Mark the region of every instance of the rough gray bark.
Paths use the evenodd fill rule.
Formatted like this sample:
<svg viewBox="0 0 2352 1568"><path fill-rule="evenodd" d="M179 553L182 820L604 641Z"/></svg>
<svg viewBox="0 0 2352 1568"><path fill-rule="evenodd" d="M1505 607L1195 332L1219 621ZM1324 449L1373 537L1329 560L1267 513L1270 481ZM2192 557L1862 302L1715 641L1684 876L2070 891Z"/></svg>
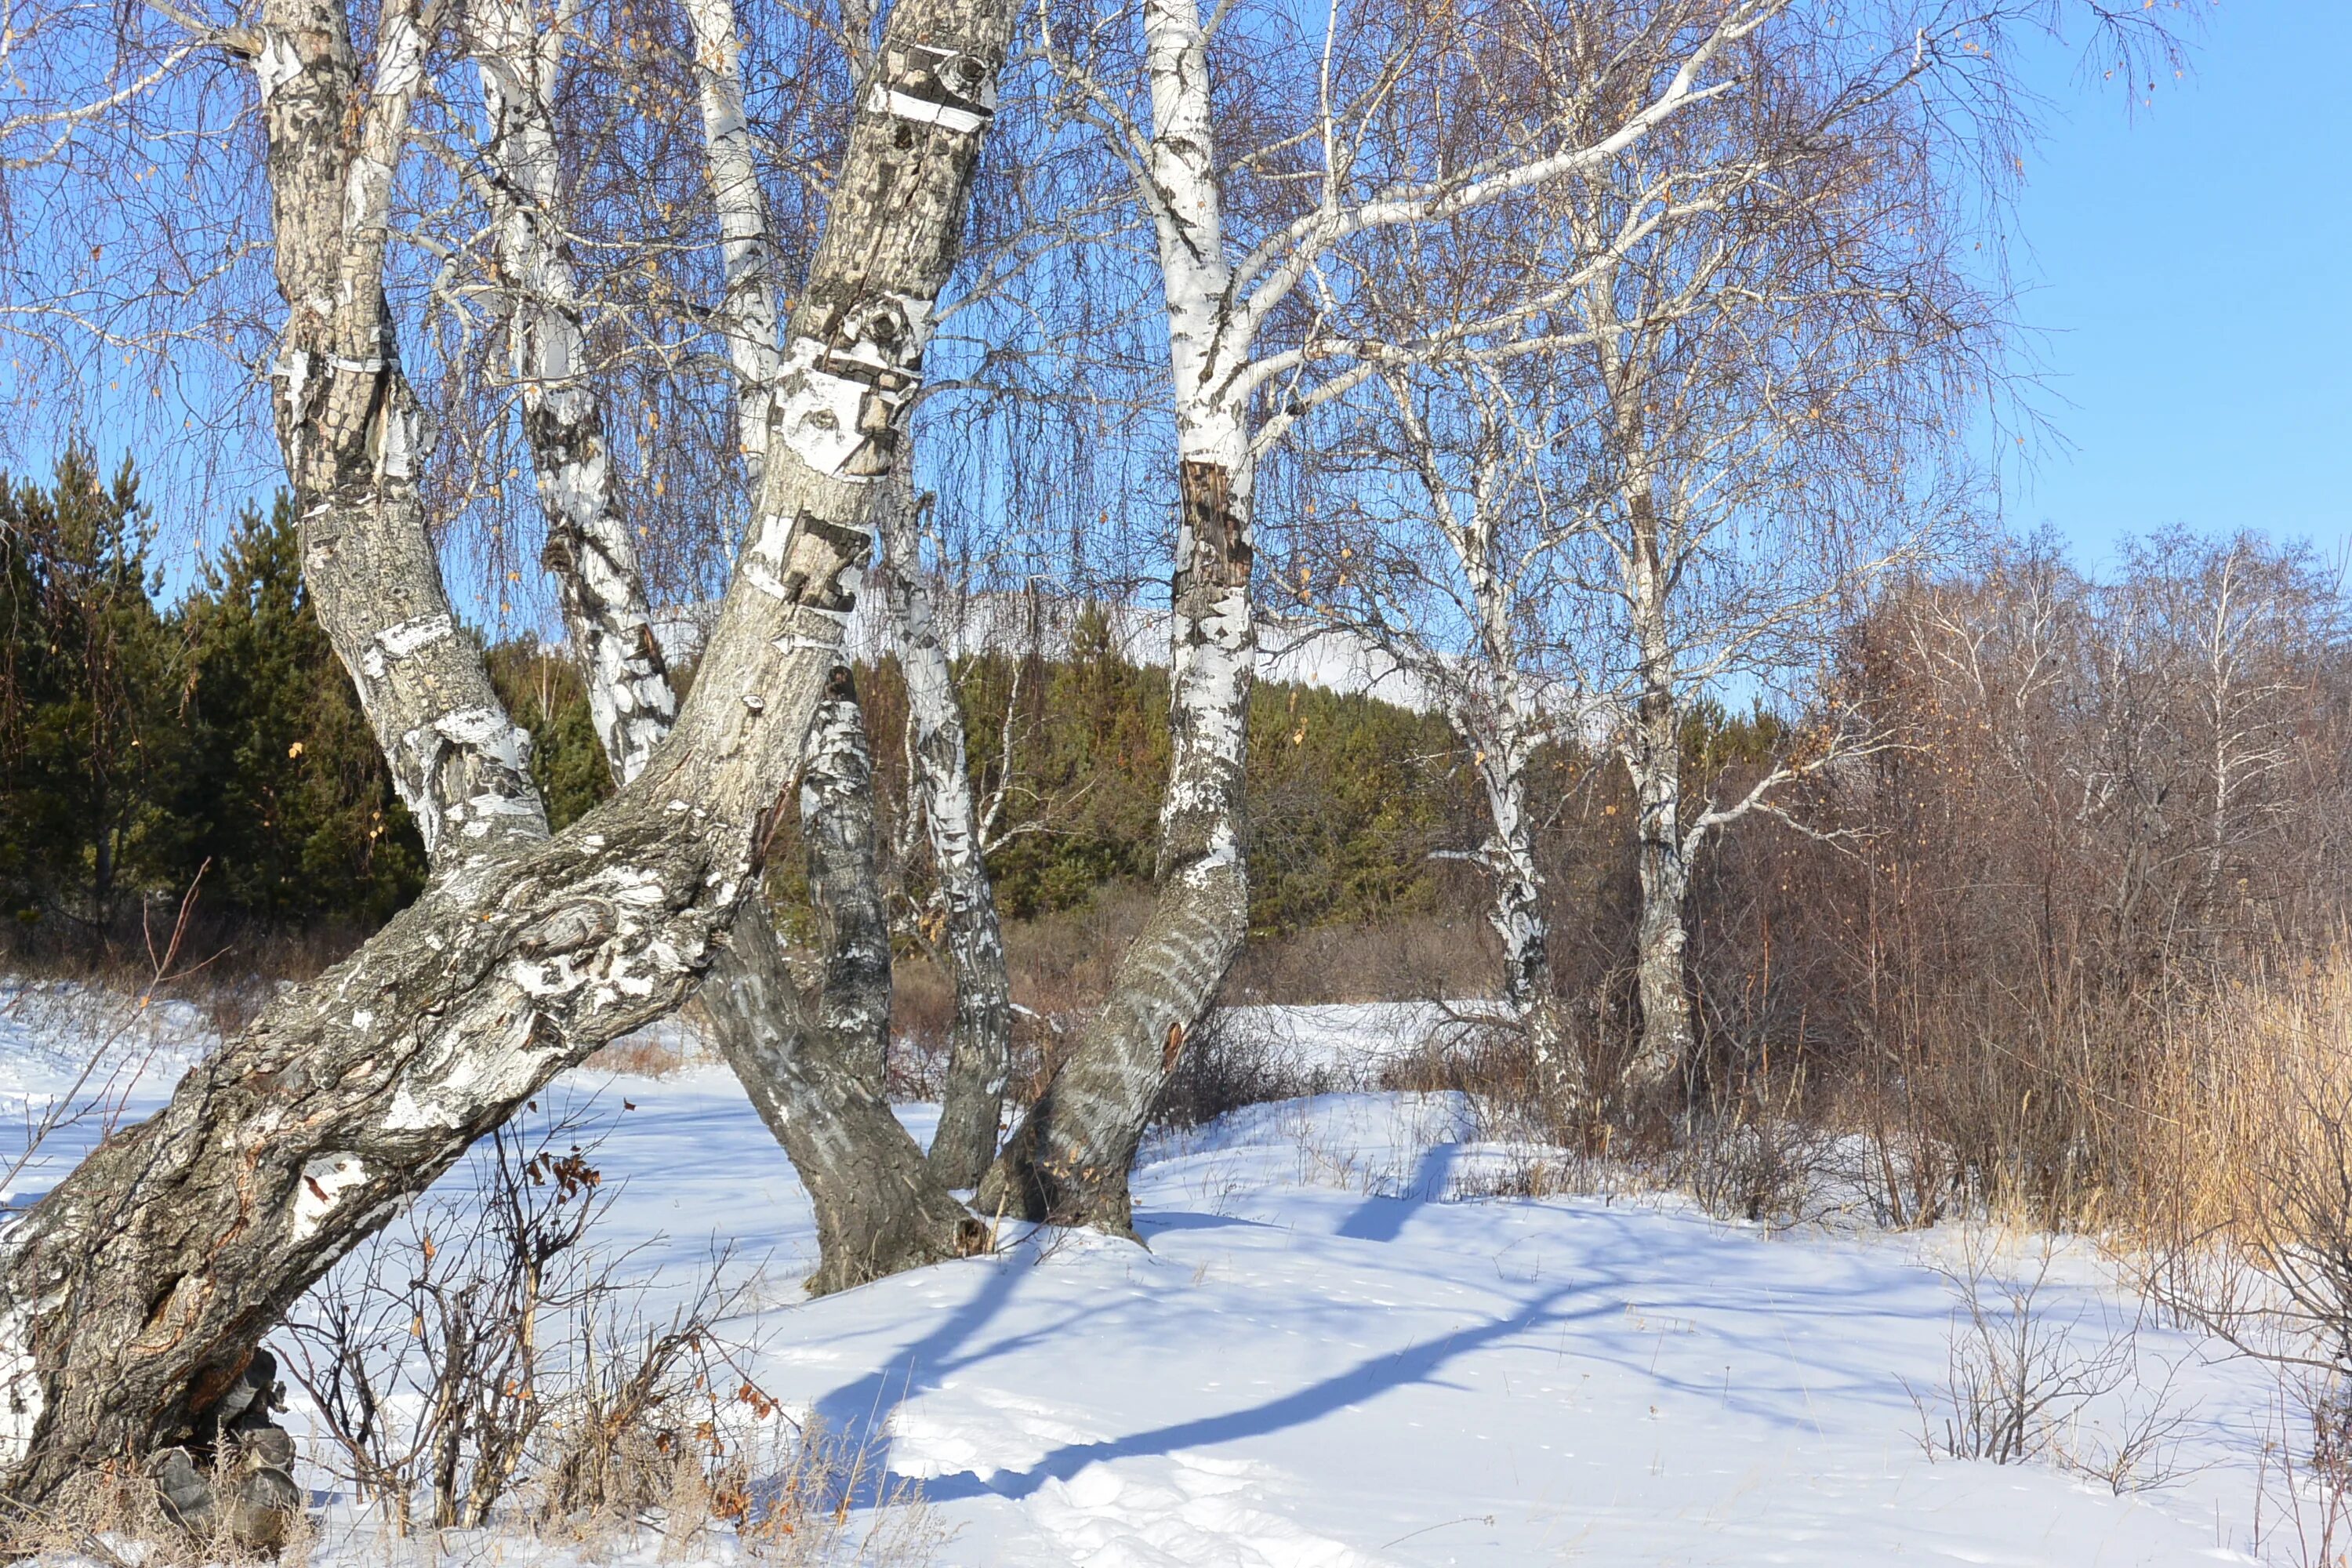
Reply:
<svg viewBox="0 0 2352 1568"><path fill-rule="evenodd" d="M942 936L955 986L956 1009L940 1123L928 1156L932 1170L950 1187L976 1186L996 1153L1010 1063L1011 1006L1009 978L1000 921L983 858L969 775L966 731L951 670L939 638L928 588L922 581L914 509L903 504L887 507L881 528L886 563L883 590L890 610L913 727L913 765L942 909Z"/></svg>
<svg viewBox="0 0 2352 1568"><path fill-rule="evenodd" d="M1622 748L1634 787L1641 911L1637 922L1637 983L1643 1032L1621 1085L1629 1110L1656 1105L1671 1098L1690 1071L1696 1042L1684 970L1686 940L1684 907L1688 882L1685 837L1682 821L1680 751L1675 706L1665 690L1654 689L1642 697Z"/></svg>
<svg viewBox="0 0 2352 1568"><path fill-rule="evenodd" d="M549 533L545 562L559 584L562 611L600 742L619 785L635 779L669 729L677 707L651 631L642 575L616 498L603 437L600 401L584 375L584 331L559 213L551 104L561 38L538 34L529 10L511 0L475 0L473 47L484 83L499 208L494 245L514 298L509 327L526 430ZM925 1179L922 1152L894 1115L832 1067L842 1060L861 1070L887 1038L845 1039L828 987L824 1033L816 1037L783 975L763 892L753 892L739 918L737 941L715 957L702 993L715 1043L785 1147L818 1214L821 1262L807 1284L814 1292L840 1288L954 1255L965 1216L940 1183ZM852 698L850 763L833 763L827 744L814 745L805 778L856 773L835 817L864 821L866 854L813 879L821 905L863 901L873 909L868 929L842 927L855 956L833 949L834 967L871 983L873 952L880 942L879 1005L865 1007L887 1032L889 975L871 842L869 772ZM816 726L819 742L835 735L830 700ZM767 408L769 389L758 388L757 407Z"/></svg>
<svg viewBox="0 0 2352 1568"><path fill-rule="evenodd" d="M317 615L351 674L402 797L415 816L439 875L450 875L545 833L544 816L528 773L530 740L504 713L476 647L456 627L427 531L418 485L427 443L418 404L402 371L381 289L391 181L406 140L409 105L425 80L425 47L411 0L395 0L381 19L374 81L361 110L347 20L336 0L275 0L264 7L256 69L268 139L277 277L289 313L271 370L273 409L288 478L299 503L305 577Z"/></svg>
<svg viewBox="0 0 2352 1568"><path fill-rule="evenodd" d="M821 1263L804 1284L814 1295L850 1287L904 1269L978 1250L986 1244L985 1230L936 1179L877 1087L839 1055L808 1047L813 1032L776 942L763 902L747 898L737 921L724 973L716 966L698 994L722 1054L744 1084L755 1107L789 1154L811 1194L818 1228Z"/></svg>
<svg viewBox="0 0 2352 1568"><path fill-rule="evenodd" d="M1003 0L908 0L894 13L880 77L855 121L826 233L794 313L786 416L751 530L695 689L669 742L629 787L553 840L532 834L541 816L514 759L466 734L420 749L467 809L436 825L436 875L425 893L350 959L284 998L184 1079L163 1111L105 1143L0 1237L0 1488L18 1506L39 1506L80 1468L154 1451L210 1420L252 1367L256 1345L297 1296L556 1072L682 1001L732 922L831 668L871 537L871 477L887 467L905 397L919 374L924 322L952 263L992 81L1013 20ZM423 52L408 13L388 7L379 25L376 79L363 107L347 16L334 0L268 0L257 60L289 318L279 389L280 427L324 582L319 610L380 707L431 679L488 683L455 635L425 636L398 658L363 627L404 625L355 604L351 539L399 516L415 419L400 400L380 278L382 200L344 201L347 185L387 189L402 141L383 106ZM383 552L432 583L430 549L415 562ZM492 700L484 731L512 732Z"/></svg>
<svg viewBox="0 0 2352 1568"><path fill-rule="evenodd" d="M836 664L812 728L800 791L801 829L807 854L809 886L824 963L814 1026L824 1051L880 1094L885 1091L891 1000L891 958L887 911L880 891L877 858L871 753L853 676L846 664Z"/></svg>

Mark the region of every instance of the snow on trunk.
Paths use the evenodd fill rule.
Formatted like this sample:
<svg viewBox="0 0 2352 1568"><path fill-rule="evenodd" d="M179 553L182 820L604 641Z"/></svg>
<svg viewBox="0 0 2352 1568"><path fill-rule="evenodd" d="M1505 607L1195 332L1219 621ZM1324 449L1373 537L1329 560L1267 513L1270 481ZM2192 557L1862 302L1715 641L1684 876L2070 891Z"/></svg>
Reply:
<svg viewBox="0 0 2352 1568"><path fill-rule="evenodd" d="M872 475L884 470L920 367L922 324L953 263L979 140L1013 17L1005 0L905 0L893 15L880 73L854 125L825 234L793 320L795 415L780 430L793 460L768 462L760 506L677 734L628 788L551 840L516 747L454 738L403 782L426 802L430 778L464 806L436 823L436 875L424 896L343 963L284 997L184 1079L163 1111L108 1141L0 1236L0 1486L17 1506L43 1505L72 1474L202 1435L255 1365L256 1345L297 1296L556 1073L613 1037L661 1017L688 994L735 918L835 658L871 539ZM399 111L422 74L423 39L397 5L380 19L374 82L363 85L339 0L267 0L257 66L289 327L277 401L323 618L379 712L425 696L445 714L487 687L478 655L454 630L423 637L373 676L364 658L390 595L396 612L439 583L429 547L392 526L416 514L376 497L414 489L414 404L404 404L380 281L384 198L404 141ZM359 557L411 577L354 582L352 540L399 544ZM482 731L514 732L492 700Z"/></svg>
<svg viewBox="0 0 2352 1568"><path fill-rule="evenodd" d="M956 1010L940 1123L929 1152L929 1163L942 1182L959 1189L978 1184L996 1152L1010 1063L1011 1001L1006 957L993 892L982 855L968 768L966 729L951 670L938 634L929 589L922 578L911 486L902 474L899 492L887 507L881 529L887 566L883 584L908 698L915 789L922 810L943 912L941 932L955 986Z"/></svg>
<svg viewBox="0 0 2352 1568"><path fill-rule="evenodd" d="M977 1194L980 1208L1132 1234L1128 1173L1148 1117L1236 955L1246 927L1247 885L1242 844L1244 752L1255 647L1250 602L1252 473L1245 394L1234 391L1248 333L1234 319L1213 161L1207 39L1192 0L1148 0L1143 16L1153 111L1150 174L1160 195L1155 217L1169 322L1179 442L1181 501L1173 590L1171 776L1161 812L1154 911L1118 964L1110 994L1071 1056L1011 1139Z"/></svg>

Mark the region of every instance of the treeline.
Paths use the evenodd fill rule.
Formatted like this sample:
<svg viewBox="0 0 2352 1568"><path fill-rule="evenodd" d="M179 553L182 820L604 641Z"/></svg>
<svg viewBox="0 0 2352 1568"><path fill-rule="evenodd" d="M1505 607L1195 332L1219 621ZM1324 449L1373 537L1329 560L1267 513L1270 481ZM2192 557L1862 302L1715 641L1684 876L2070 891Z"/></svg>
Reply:
<svg viewBox="0 0 2352 1568"><path fill-rule="evenodd" d="M197 908L216 921L370 931L415 895L425 872L423 850L336 657L304 598L295 519L286 503L242 515L184 594L169 602L154 557L155 530L129 461L108 481L89 450L76 447L45 484L0 477L0 881L16 942L128 936L145 907L197 888ZM988 654L959 667L976 784L992 810L990 860L1004 914L1017 921L1083 905L1106 885L1150 876L1168 758L1167 672L1116 658L1105 616L1085 616L1071 660ZM1431 906L1443 874L1431 852L1475 842L1475 805L1444 722L1369 699L1275 685L1258 691L1251 719L1253 922L1264 933L1366 921ZM612 792L576 673L534 641L489 647L493 682L534 741L533 772L559 829ZM898 745L906 706L893 661L860 676L877 753L886 872L911 909L924 884ZM799 869L787 844L774 859L788 891Z"/></svg>
<svg viewBox="0 0 2352 1568"><path fill-rule="evenodd" d="M356 940L416 896L425 869L422 847L342 670L303 593L295 517L286 502L240 515L184 594L167 602L152 515L129 459L107 480L89 447L69 447L47 484L0 475L0 891L13 943L62 949L89 941L133 941L143 917L195 889L195 909L212 923L339 930ZM567 821L605 792L575 679L532 649L509 645L491 651L509 703L540 740L537 764L551 809Z"/></svg>

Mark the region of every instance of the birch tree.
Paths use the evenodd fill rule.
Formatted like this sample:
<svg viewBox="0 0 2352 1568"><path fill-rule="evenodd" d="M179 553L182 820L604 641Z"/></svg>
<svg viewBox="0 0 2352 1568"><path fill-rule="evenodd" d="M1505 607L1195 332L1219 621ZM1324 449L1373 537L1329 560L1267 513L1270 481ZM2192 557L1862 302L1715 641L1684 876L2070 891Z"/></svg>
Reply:
<svg viewBox="0 0 2352 1568"><path fill-rule="evenodd" d="M411 495L424 451L381 282L386 208L430 35L411 8L385 8L366 76L348 15L335 0L268 0L252 30L205 29L201 39L248 60L259 95L286 323L271 390L316 607L352 674L435 856L428 891L349 959L282 998L183 1082L163 1111L96 1152L0 1237L0 1344L6 1368L0 1483L19 1506L38 1506L79 1468L184 1442L206 1449L254 1401L255 1345L292 1299L559 1070L675 1006L701 976L754 876L775 802L796 771L871 542L872 500L919 374L928 313L953 263L965 195L1012 17L1003 5L911 0L895 12L842 166L825 236L791 317L776 451L692 696L642 773L612 800L551 839L525 770L526 748L456 626Z"/></svg>
<svg viewBox="0 0 2352 1568"><path fill-rule="evenodd" d="M1241 166L1219 163L1211 27L1191 0L1146 0L1139 15L1146 112L1138 113L1102 53L1077 54L1067 32L1055 42L1075 112L1097 125L1129 174L1156 237L1166 309L1177 466L1170 781L1162 806L1154 911L1117 969L1111 994L979 1189L981 1208L1129 1232L1128 1174L1146 1119L1240 947L1248 906L1242 826L1243 749L1255 647L1252 596L1255 464L1307 411L1360 384L1386 360L1412 351L1328 328L1346 317L1333 279L1349 245L1370 234L1442 224L1579 171L1591 175L1688 109L1732 90L1727 55L1788 6L1788 0L1570 5L1556 13L1513 6L1457 20L1415 13L1344 50L1336 10L1310 80L1311 118ZM1487 67L1531 86L1528 96L1486 106L1513 132L1461 163L1423 160L1412 132L1461 123ZM1265 201L1272 214L1229 236L1226 184L1238 180L1305 195ZM1421 122L1394 112L1408 79L1424 83ZM1274 151L1309 150L1299 169Z"/></svg>
<svg viewBox="0 0 2352 1568"><path fill-rule="evenodd" d="M882 1066L889 1023L889 955L874 864L870 759L847 669L836 667L819 710L801 786L802 817L827 969L814 1016L799 1004L760 892L747 899L734 942L715 960L704 1012L719 1048L796 1165L817 1215L820 1262L808 1285L821 1293L956 1254L973 1222L924 1166L921 1152L887 1107ZM537 26L529 0L475 0L469 42L483 81L497 268L509 293L506 333L546 531L545 557L614 783L625 787L669 731L677 707L652 629L642 575L615 488L563 222L553 106L565 30ZM741 356L763 378L739 382L740 416L745 429L766 418L777 384L771 290L739 288L719 312L735 342L764 330L771 348Z"/></svg>
<svg viewBox="0 0 2352 1568"><path fill-rule="evenodd" d="M1562 710L1561 689L1548 672L1556 552L1573 536L1574 507L1552 508L1552 492L1566 481L1549 458L1555 415L1540 354L1497 359L1470 358L1423 370L1385 366L1358 417L1318 465L1324 503L1311 521L1294 525L1300 538L1283 585L1315 621L1364 636L1439 704L1470 759L1486 811L1486 841L1461 857L1479 866L1494 889L1486 918L1502 948L1501 999L1527 1029L1541 1071L1556 1079L1566 1070L1565 1044L1557 1013L1543 878L1537 852L1529 774L1539 748L1577 714Z"/></svg>
<svg viewBox="0 0 2352 1568"><path fill-rule="evenodd" d="M971 826L975 812L965 761L964 726L910 539L913 458L910 445L902 448L880 512L884 605L906 679L915 730L918 793L946 905L948 948L958 998L949 1080L929 1163L938 1183L970 1186L994 1152L1009 1064L1010 991L992 894ZM765 453L770 392L782 370L774 333L779 287L772 217L753 158L731 0L684 0L694 35L711 197L724 237L724 303L719 313L738 382L740 446L746 472L756 476ZM825 1008L832 1026L864 1030L873 1037L860 1049L878 1056L887 1031L887 931L872 871L871 800L839 782L872 766L837 748L838 765L813 772L803 795L823 931L838 933L846 915L863 958L835 945L829 951ZM863 748L865 736L852 694L824 732ZM871 30L871 12L845 6L842 37L855 58ZM862 828L820 815L827 810L864 813ZM854 887L841 879L863 865L866 879Z"/></svg>
<svg viewBox="0 0 2352 1568"><path fill-rule="evenodd" d="M1652 140L1602 176L1562 184L1562 218L1580 256L1622 229L1625 205L1658 185L1736 180L1737 199L1682 206L1634 245L1590 269L1575 289L1576 374L1586 401L1564 427L1592 482L1584 490L1573 581L1591 609L1568 651L1579 693L1606 711L1636 800L1632 823L1642 900L1635 946L1642 1034L1621 1083L1591 1086L1598 1096L1634 1108L1659 1105L1693 1070L1696 1037L1683 962L1692 862L1714 835L1773 803L1783 786L1874 742L1866 725L1815 684L1812 710L1788 748L1730 795L1684 775L1684 732L1699 700L1727 690L1788 692L1827 661L1831 628L1879 575L1927 554L1966 503L1967 467L1951 461L1967 387L1992 376L2000 312L1958 263L1933 127L1907 90L1933 61L1899 51L1842 70L1834 57L1750 58L1745 92Z"/></svg>

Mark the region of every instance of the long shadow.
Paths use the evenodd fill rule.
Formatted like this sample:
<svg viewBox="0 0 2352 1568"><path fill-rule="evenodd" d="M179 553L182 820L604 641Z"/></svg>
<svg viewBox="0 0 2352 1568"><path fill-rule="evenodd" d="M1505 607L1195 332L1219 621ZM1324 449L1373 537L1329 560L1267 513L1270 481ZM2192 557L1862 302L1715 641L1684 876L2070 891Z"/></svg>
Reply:
<svg viewBox="0 0 2352 1568"><path fill-rule="evenodd" d="M1024 1249L1004 1253L986 1263L991 1274L981 1289L903 1353L875 1372L819 1398L813 1409L827 1432L861 1448L887 1441L879 1432L891 1408L915 1393L934 1386L940 1378L961 1363L955 1353L1003 1310L1014 1292L1019 1279L1034 1263Z"/></svg>
<svg viewBox="0 0 2352 1568"><path fill-rule="evenodd" d="M1340 1237L1381 1242L1394 1241L1413 1212L1444 1196L1453 1164L1461 1151L1458 1143L1435 1143L1423 1153L1406 1192L1395 1197L1371 1195L1337 1229Z"/></svg>
<svg viewBox="0 0 2352 1568"><path fill-rule="evenodd" d="M985 1496L1025 1500L1050 1479L1067 1480L1093 1463L1217 1445L1302 1425L1398 1387L1428 1380L1456 1357L1521 1332L1610 1314L1609 1299L1570 1313L1551 1310L1563 1299L1593 1288L1591 1280L1553 1288L1507 1316L1423 1343L1372 1357L1305 1388L1248 1408L1179 1422L1121 1437L1064 1446L1021 1472L993 1471L987 1480L971 1470L919 1482L924 1500L933 1503Z"/></svg>

